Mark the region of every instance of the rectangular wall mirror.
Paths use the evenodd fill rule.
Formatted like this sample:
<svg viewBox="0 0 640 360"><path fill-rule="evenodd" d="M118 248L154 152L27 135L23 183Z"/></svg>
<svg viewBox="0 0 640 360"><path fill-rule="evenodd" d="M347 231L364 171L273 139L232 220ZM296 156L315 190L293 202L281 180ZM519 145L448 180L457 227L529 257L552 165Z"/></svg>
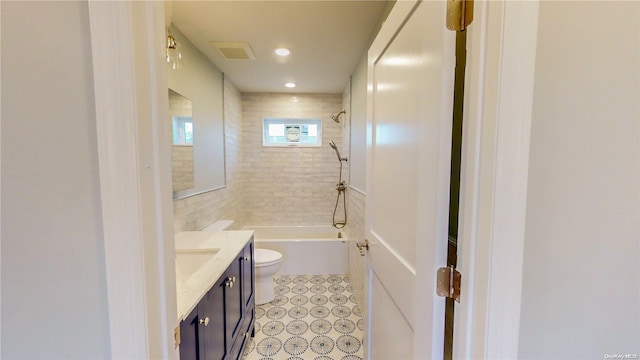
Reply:
<svg viewBox="0 0 640 360"><path fill-rule="evenodd" d="M192 104L191 100L174 91L169 89L168 93L169 97L169 112L172 129L172 152L171 156L172 166L172 182L173 192L190 189L194 187L194 159L193 144L194 138L192 114Z"/></svg>
<svg viewBox="0 0 640 360"><path fill-rule="evenodd" d="M173 35L182 48L182 68L174 71L167 63L168 88L190 100L191 104L192 130L192 136L188 134L187 122L177 122L177 132L178 140L183 142L192 141L193 173L193 185L186 189L174 189L173 194L174 201L225 187L225 148L224 125L224 84L223 75L202 52L201 52L175 27L171 25L170 29Z"/></svg>

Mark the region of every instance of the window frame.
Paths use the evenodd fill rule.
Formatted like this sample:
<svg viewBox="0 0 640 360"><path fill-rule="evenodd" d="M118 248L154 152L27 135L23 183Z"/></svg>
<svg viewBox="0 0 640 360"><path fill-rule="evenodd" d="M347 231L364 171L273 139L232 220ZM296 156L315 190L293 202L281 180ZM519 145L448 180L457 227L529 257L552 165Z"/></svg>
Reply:
<svg viewBox="0 0 640 360"><path fill-rule="evenodd" d="M266 117L262 119L262 147L322 147L322 118L298 118L276 117ZM283 125L284 127L291 126L317 125L317 140L315 144L311 143L306 143L287 141L285 136L285 143L274 143L269 141L268 130L269 126L274 124Z"/></svg>

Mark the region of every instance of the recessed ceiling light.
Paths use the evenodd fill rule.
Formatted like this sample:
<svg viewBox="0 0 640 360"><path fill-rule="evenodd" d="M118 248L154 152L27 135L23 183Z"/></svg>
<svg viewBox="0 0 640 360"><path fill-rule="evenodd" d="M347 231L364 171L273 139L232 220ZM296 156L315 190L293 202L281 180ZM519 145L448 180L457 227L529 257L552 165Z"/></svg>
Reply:
<svg viewBox="0 0 640 360"><path fill-rule="evenodd" d="M292 82L289 82L284 85L289 88L293 88L296 87L296 84Z"/></svg>
<svg viewBox="0 0 640 360"><path fill-rule="evenodd" d="M291 50L287 48L276 48L275 50L274 48L274 53L280 56L284 56L282 57L288 56L291 54Z"/></svg>

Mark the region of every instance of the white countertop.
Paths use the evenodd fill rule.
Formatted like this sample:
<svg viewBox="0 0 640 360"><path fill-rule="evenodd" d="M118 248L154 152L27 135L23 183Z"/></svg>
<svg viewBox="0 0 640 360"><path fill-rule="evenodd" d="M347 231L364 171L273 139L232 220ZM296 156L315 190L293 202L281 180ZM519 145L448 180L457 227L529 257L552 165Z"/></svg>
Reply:
<svg viewBox="0 0 640 360"><path fill-rule="evenodd" d="M177 316L179 321L184 320L191 312L208 291L220 277L244 247L252 239L253 231L242 230L244 231L221 231L217 232L189 231L177 233L175 237L176 261ZM210 250L218 249L215 253Z"/></svg>

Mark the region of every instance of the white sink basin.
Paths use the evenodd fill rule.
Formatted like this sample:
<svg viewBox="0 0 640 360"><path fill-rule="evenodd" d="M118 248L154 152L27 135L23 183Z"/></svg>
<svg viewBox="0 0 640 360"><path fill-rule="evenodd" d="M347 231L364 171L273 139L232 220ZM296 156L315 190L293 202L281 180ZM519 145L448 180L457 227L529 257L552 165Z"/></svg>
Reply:
<svg viewBox="0 0 640 360"><path fill-rule="evenodd" d="M176 281L183 282L190 278L208 262L212 260L219 251L221 249L213 248L208 249L178 250L176 250Z"/></svg>

